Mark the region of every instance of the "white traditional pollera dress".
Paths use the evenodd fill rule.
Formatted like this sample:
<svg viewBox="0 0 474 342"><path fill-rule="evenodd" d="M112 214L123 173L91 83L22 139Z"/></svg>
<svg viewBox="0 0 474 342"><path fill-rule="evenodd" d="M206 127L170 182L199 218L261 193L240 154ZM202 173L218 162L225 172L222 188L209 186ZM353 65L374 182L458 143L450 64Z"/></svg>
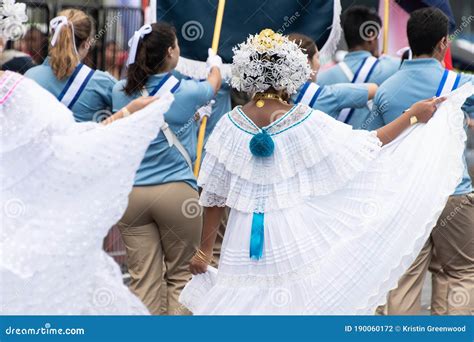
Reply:
<svg viewBox="0 0 474 342"><path fill-rule="evenodd" d="M383 147L375 132L355 130L321 112L298 104L281 118L261 130L238 107L222 118L209 139L199 181L203 189L200 200L203 206L227 206L231 208L217 274L209 272L194 277L182 293L180 301L196 314L373 314L377 305L382 304L388 291L395 287L399 278L414 260L428 237L449 196L461 179L465 136L461 105L473 91L471 84L451 93L428 123L413 126L391 143ZM252 138L263 131L272 138L275 146L273 156L256 158L248 149Z"/></svg>
<svg viewBox="0 0 474 342"><path fill-rule="evenodd" d="M156 137L163 122L163 116L172 101L171 95L126 118L105 126L95 123L76 123L71 112L52 95L34 82L15 73L7 72L0 77L0 155L1 159L0 172L2 185L0 202L1 214L0 249L0 314L59 314L148 314L148 310L124 285L119 267L103 250L103 240L111 226L119 220L125 210L136 171L151 140Z"/></svg>

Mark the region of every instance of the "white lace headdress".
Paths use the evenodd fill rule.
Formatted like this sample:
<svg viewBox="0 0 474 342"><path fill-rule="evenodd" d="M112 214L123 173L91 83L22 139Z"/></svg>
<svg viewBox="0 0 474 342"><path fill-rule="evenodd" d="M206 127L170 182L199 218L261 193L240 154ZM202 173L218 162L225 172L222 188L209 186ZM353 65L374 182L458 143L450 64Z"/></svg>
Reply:
<svg viewBox="0 0 474 342"><path fill-rule="evenodd" d="M23 3L18 3L14 0L0 0L0 38L3 38L5 40L16 40L22 37L25 32L25 28L24 23L28 21L28 18L26 14L26 5Z"/></svg>
<svg viewBox="0 0 474 342"><path fill-rule="evenodd" d="M233 48L234 55L232 66L232 75L231 84L237 90L249 93L263 92L271 87L277 90L283 90L290 94L295 93L308 79L311 73L311 69L306 55L297 44L289 40L287 37L277 33L270 29L264 29L257 35L252 35L248 37L246 41Z"/></svg>

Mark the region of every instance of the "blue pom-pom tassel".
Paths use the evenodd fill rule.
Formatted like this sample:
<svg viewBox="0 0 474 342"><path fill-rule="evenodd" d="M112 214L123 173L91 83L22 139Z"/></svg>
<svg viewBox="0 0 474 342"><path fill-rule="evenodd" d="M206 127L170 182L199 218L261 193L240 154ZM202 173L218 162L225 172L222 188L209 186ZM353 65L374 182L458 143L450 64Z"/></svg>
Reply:
<svg viewBox="0 0 474 342"><path fill-rule="evenodd" d="M270 135L269 135L264 131L255 135L250 141L249 147L251 152L254 156L261 157L268 157L272 155L274 151L274 144L273 140Z"/></svg>

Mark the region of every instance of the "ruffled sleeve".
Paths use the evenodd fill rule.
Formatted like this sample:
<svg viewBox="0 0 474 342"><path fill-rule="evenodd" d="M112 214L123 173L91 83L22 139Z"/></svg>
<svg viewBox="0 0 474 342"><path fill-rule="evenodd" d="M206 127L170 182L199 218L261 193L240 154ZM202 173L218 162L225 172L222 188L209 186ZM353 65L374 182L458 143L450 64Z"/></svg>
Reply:
<svg viewBox="0 0 474 342"><path fill-rule="evenodd" d="M381 143L374 132L354 130L350 126L337 121L322 112L300 104L289 114L276 121L268 130L275 143L275 151L271 157L263 158L253 156L249 149L249 142L255 133L250 126L246 125L242 112L237 108L227 114L219 121L206 146L206 156L202 166L198 182L203 189L200 201L203 206L228 206L244 212L264 212L292 207L311 197L329 194L341 188L363 170L377 157L381 147Z"/></svg>

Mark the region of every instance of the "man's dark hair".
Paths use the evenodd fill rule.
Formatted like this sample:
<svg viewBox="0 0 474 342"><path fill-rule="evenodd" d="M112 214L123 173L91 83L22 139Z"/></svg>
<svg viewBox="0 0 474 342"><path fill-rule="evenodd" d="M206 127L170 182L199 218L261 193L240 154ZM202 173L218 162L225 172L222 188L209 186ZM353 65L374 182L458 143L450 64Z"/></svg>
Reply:
<svg viewBox="0 0 474 342"><path fill-rule="evenodd" d="M435 47L440 40L448 35L449 18L439 9L434 7L429 7L414 11L411 14L407 24L407 34L410 47L414 55L416 56L424 54L432 55Z"/></svg>
<svg viewBox="0 0 474 342"><path fill-rule="evenodd" d="M367 42L369 36L377 37L382 25L381 19L375 10L365 6L352 6L343 13L342 19L342 23L345 39L349 49L362 45L366 40Z"/></svg>

